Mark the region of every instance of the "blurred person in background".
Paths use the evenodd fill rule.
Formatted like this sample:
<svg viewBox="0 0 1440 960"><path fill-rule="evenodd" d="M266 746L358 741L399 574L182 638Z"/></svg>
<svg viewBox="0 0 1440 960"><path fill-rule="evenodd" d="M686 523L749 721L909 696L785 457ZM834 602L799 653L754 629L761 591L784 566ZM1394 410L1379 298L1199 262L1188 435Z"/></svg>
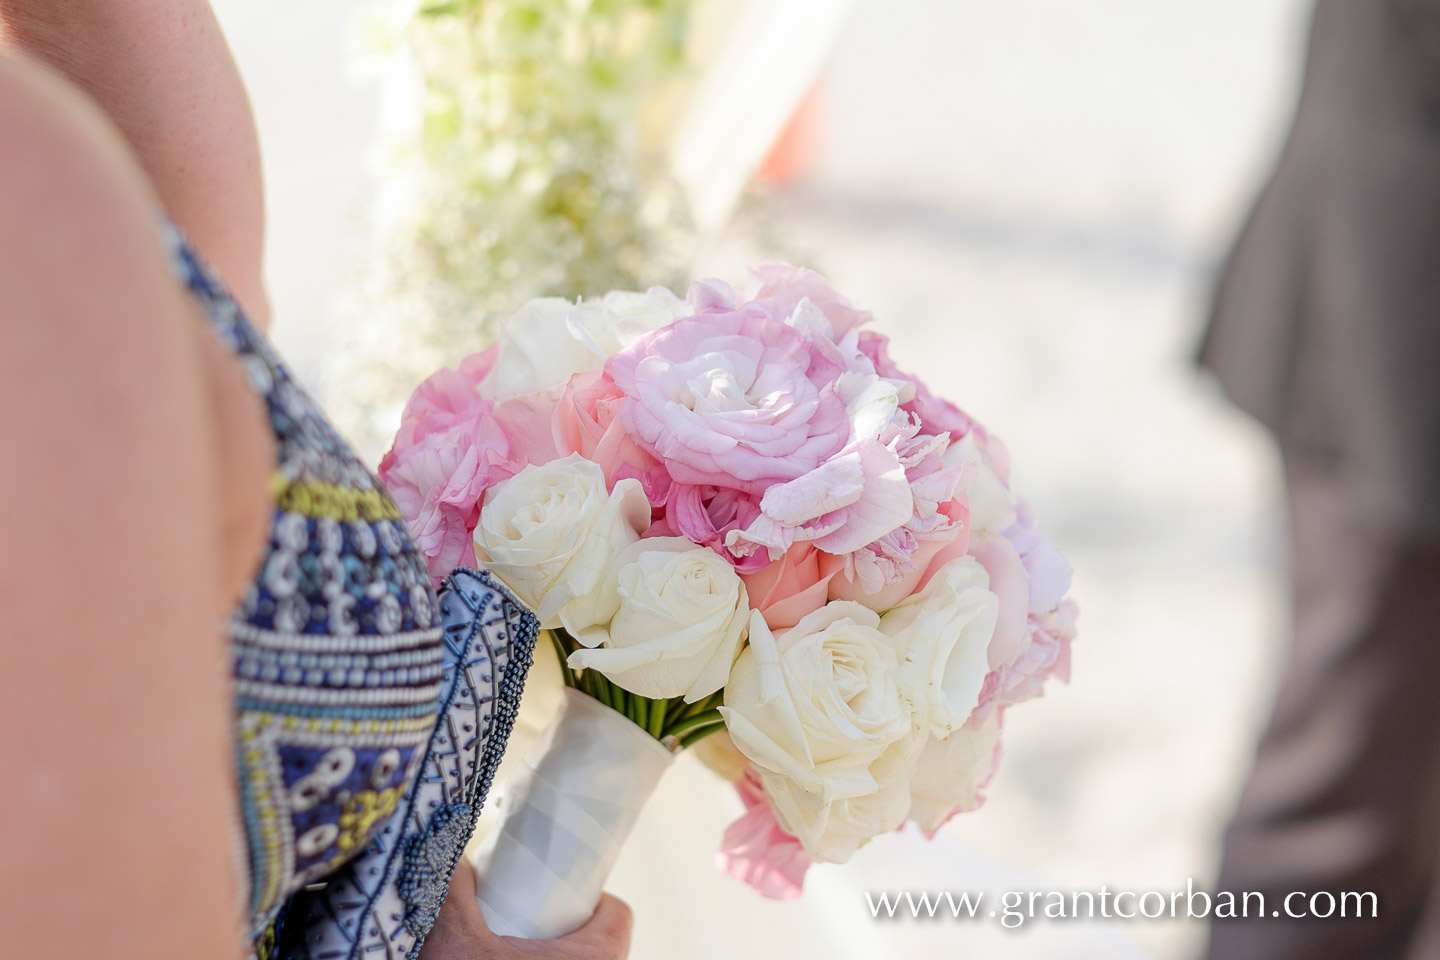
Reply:
<svg viewBox="0 0 1440 960"><path fill-rule="evenodd" d="M1218 920L1209 946L1212 960L1418 960L1440 956L1440 892L1436 883L1440 836L1440 640L1434 604L1440 593L1440 120L1440 0L1319 0L1314 10L1303 88L1289 141L1224 270L1202 356L1232 400L1270 427L1282 448L1288 494L1293 595L1293 640L1271 718L1225 841L1219 890L1263 892L1270 912L1292 891L1365 892L1378 894L1377 918Z"/></svg>

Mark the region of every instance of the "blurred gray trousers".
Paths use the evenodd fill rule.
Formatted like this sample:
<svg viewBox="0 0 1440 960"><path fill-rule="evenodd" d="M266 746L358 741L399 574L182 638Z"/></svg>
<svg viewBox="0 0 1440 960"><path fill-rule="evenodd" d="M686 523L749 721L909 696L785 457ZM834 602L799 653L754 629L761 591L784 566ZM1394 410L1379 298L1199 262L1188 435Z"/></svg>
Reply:
<svg viewBox="0 0 1440 960"><path fill-rule="evenodd" d="M1381 908L1378 920L1221 920L1213 926L1211 960L1429 960L1440 957L1440 507L1440 0L1319 0L1314 12L1303 90L1285 150L1224 270L1202 356L1233 400L1275 431L1284 453L1290 509L1295 632L1276 705L1226 841L1219 890L1265 892L1269 913L1290 891L1376 892Z"/></svg>

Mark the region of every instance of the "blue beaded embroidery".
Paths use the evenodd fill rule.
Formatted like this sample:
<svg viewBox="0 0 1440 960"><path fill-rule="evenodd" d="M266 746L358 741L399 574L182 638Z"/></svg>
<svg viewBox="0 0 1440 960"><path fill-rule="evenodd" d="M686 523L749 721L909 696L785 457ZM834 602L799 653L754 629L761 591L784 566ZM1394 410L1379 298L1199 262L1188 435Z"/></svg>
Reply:
<svg viewBox="0 0 1440 960"><path fill-rule="evenodd" d="M415 958L443 902L450 878L472 833L514 724L538 633L538 619L489 574L461 568L452 573L439 597L446 647L443 710L427 748L423 768L404 801L359 858L346 865L320 889L303 892L293 900L278 928L275 956L284 960L358 960L363 957Z"/></svg>
<svg viewBox="0 0 1440 960"><path fill-rule="evenodd" d="M273 529L255 580L227 627L236 705L235 752L249 869L251 938L272 943L272 923L287 898L360 856L405 803L435 732L446 668L439 607L423 562L394 503L287 372L232 298L171 224L162 228L174 272L203 309L215 334L240 362L251 385L264 401L275 440Z"/></svg>

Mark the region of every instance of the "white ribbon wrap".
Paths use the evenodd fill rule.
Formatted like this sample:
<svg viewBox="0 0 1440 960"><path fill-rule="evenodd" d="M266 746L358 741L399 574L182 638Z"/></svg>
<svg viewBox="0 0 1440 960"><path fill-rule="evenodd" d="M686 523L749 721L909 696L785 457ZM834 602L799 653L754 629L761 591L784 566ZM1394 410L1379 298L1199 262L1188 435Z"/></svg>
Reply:
<svg viewBox="0 0 1440 960"><path fill-rule="evenodd" d="M559 715L506 786L499 804L501 818L474 858L480 881L478 900L490 929L499 935L549 940L573 932L592 916L606 880L642 808L675 755L622 714L576 690L567 688Z"/></svg>

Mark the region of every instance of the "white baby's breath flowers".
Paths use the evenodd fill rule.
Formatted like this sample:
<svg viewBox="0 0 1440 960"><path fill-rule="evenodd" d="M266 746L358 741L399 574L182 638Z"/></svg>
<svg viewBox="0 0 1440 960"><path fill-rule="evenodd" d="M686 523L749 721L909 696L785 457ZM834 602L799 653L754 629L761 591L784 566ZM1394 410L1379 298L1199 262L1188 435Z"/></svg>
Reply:
<svg viewBox="0 0 1440 960"><path fill-rule="evenodd" d="M594 622L589 610L598 587L610 570L616 555L638 539L650 521L650 507L638 480L622 479L609 491L600 466L574 454L548 463L528 465L515 476L495 484L486 494L474 536L477 557L538 615L542 628L553 628L568 620Z"/></svg>
<svg viewBox="0 0 1440 960"><path fill-rule="evenodd" d="M589 607L594 622L586 625L567 617L572 636L586 648L573 652L567 660L572 669L595 669L628 692L656 699L680 697L691 703L724 687L746 631L749 610L746 588L729 563L713 551L682 537L655 537L637 541L618 554Z"/></svg>

